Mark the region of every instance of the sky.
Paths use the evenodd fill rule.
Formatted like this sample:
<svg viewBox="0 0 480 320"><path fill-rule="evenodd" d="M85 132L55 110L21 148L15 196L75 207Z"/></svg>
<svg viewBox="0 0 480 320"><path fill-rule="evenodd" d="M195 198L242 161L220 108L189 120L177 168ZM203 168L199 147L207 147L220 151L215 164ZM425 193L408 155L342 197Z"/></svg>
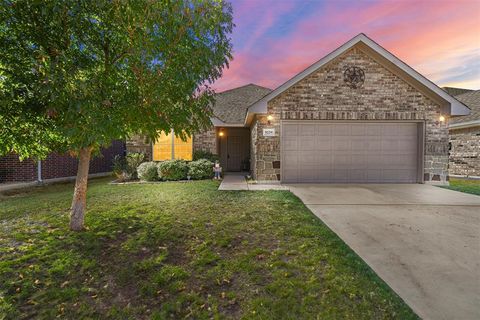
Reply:
<svg viewBox="0 0 480 320"><path fill-rule="evenodd" d="M480 89L480 0L386 0L380 1L345 0L232 0L235 27L232 35L233 49L233 59L221 78L213 86L218 92L250 83L254 83L274 89L307 67L360 33L364 33L433 82L440 86L450 86L474 89Z"/></svg>

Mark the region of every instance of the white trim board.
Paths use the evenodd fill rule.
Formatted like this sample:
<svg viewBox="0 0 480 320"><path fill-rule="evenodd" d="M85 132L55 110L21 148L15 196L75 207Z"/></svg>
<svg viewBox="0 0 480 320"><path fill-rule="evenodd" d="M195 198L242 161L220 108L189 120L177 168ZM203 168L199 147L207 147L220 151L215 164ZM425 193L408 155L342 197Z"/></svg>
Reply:
<svg viewBox="0 0 480 320"><path fill-rule="evenodd" d="M453 115L467 115L471 112L468 107L453 97L429 80L375 42L364 34L362 32L309 67L275 89L264 97L253 104L248 108L245 120L245 125L250 122L255 114L267 114L267 103L303 79L345 52L360 42L364 44L420 83L441 99L446 102L449 106L448 114Z"/></svg>
<svg viewBox="0 0 480 320"><path fill-rule="evenodd" d="M454 123L449 125L448 128L451 129L457 129L468 128L473 127L480 126L480 120L472 120L474 121L469 121L458 123Z"/></svg>

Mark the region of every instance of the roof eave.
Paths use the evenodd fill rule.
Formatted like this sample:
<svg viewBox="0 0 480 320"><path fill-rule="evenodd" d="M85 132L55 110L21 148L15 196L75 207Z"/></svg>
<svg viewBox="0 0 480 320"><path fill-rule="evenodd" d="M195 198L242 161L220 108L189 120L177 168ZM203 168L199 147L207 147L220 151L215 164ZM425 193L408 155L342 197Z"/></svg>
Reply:
<svg viewBox="0 0 480 320"><path fill-rule="evenodd" d="M245 127L245 123L227 123L215 117L213 117L212 116L211 121L214 127Z"/></svg>
<svg viewBox="0 0 480 320"><path fill-rule="evenodd" d="M457 123L449 124L448 128L451 129L459 129L475 127L480 126L480 120L475 120L471 121Z"/></svg>

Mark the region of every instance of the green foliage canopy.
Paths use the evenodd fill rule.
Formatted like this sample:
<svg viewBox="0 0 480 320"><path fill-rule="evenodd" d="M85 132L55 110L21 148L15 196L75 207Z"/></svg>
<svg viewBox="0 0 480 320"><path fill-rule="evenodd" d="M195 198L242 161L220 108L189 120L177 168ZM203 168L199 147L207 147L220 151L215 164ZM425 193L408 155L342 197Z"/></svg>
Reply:
<svg viewBox="0 0 480 320"><path fill-rule="evenodd" d="M44 157L52 150L77 151L81 148L107 146L113 139L123 139L134 134L142 134L152 139L156 138L160 131L168 132L172 129L179 133L189 135L208 126L213 98L212 82L219 78L231 57L232 8L228 2L212 0L186 1L123 0L119 1L53 0L37 1L33 0L15 1L1 1L0 10L0 134L0 154L14 152L23 157Z"/></svg>

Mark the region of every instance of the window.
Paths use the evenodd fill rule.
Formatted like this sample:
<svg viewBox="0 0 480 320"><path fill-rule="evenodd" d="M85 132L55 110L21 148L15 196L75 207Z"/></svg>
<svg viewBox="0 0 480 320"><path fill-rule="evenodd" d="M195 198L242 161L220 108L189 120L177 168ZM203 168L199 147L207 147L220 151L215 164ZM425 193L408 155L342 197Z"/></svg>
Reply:
<svg viewBox="0 0 480 320"><path fill-rule="evenodd" d="M193 147L192 144L192 137L188 137L186 141L182 141L182 139L174 136L173 130L168 134L162 133L158 139L153 145L153 161L160 161L174 159L192 160Z"/></svg>

